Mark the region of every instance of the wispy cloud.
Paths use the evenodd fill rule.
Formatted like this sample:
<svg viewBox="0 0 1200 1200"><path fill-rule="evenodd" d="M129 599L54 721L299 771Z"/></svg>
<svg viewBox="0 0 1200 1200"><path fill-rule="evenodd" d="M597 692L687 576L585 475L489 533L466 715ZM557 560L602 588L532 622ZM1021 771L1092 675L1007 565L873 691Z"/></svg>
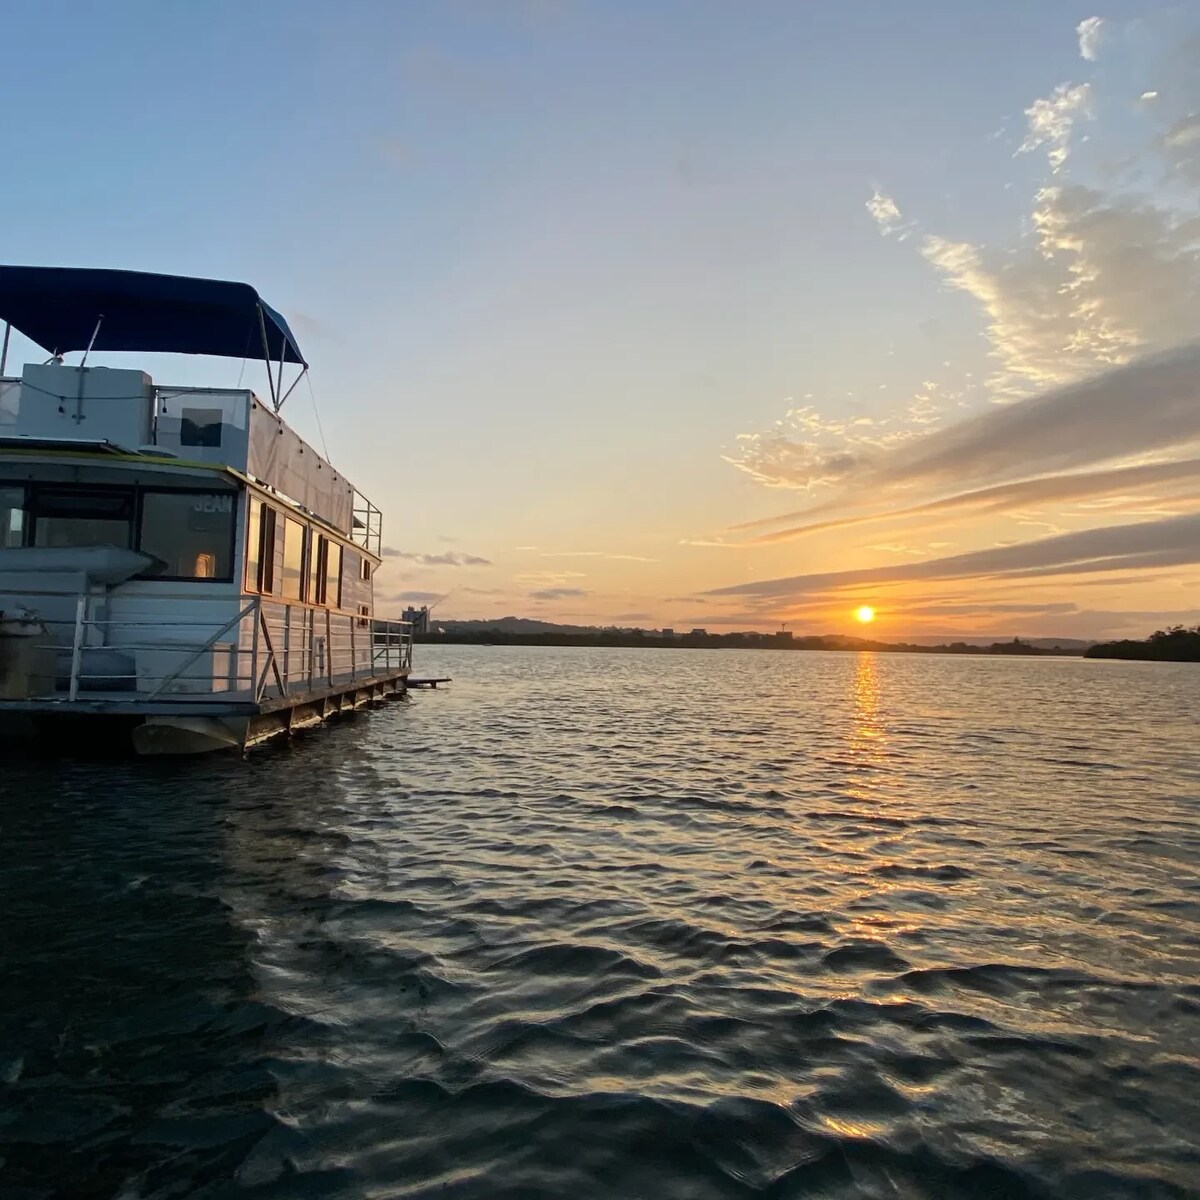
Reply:
<svg viewBox="0 0 1200 1200"><path fill-rule="evenodd" d="M1129 508L1132 503L1143 502L1148 490L1166 490L1169 496L1177 485L1188 485L1200 479L1200 459L1191 458L1183 460L1038 477L964 492L908 507L867 513L802 524L759 535L750 544L770 544L833 529L882 522L900 522L929 517L957 517L965 513L990 514L1015 513L1035 506L1085 501L1101 496L1105 507ZM736 528L752 530L830 509L835 506L827 504L819 509L789 513L781 517L750 522ZM1179 499L1192 500L1190 492ZM931 548L939 548L940 543L931 543Z"/></svg>
<svg viewBox="0 0 1200 1200"><path fill-rule="evenodd" d="M767 487L810 490L839 483L862 469L884 451L914 436L914 431L897 421L882 425L869 418L826 418L810 404L791 409L769 429L759 432L738 434L734 452L723 456L725 460Z"/></svg>
<svg viewBox="0 0 1200 1200"><path fill-rule="evenodd" d="M1093 573L1165 565L1200 562L1200 513L1157 521L1072 532L1028 542L917 562L835 572L807 574L735 585L708 591L709 595L772 598L804 597L866 585L979 578L1023 578L1078 573Z"/></svg>
<svg viewBox="0 0 1200 1200"><path fill-rule="evenodd" d="M423 566L449 566L453 567L476 566L492 566L491 560L477 555L454 552L445 552L434 554L410 552L384 546L380 555L385 558L395 558L414 562Z"/></svg>
<svg viewBox="0 0 1200 1200"><path fill-rule="evenodd" d="M1102 17L1093 16L1085 19L1079 23L1076 30L1079 44L1079 52L1082 58L1089 61L1093 61L1097 59L1100 46L1104 38L1107 27L1106 23Z"/></svg>
<svg viewBox="0 0 1200 1200"><path fill-rule="evenodd" d="M1160 138L1159 144L1174 173L1191 182L1200 181L1200 114L1190 112L1173 123Z"/></svg>
<svg viewBox="0 0 1200 1200"><path fill-rule="evenodd" d="M612 561L627 561L647 563L657 562L659 559L628 554L611 553L599 551L566 551L564 552L543 552L540 557L547 558L595 558Z"/></svg>
<svg viewBox="0 0 1200 1200"><path fill-rule="evenodd" d="M905 605L889 608L889 615L932 617L975 615L988 615L996 613L1013 614L1040 614L1052 613L1063 614L1077 611L1077 605L1073 602L1029 603L1005 603L942 603L922 605Z"/></svg>
<svg viewBox="0 0 1200 1200"><path fill-rule="evenodd" d="M981 414L929 434L876 464L873 473L879 483L929 486L996 481L1037 472L1066 471L1188 444L1200 437L1200 343L1153 356L1027 400L987 410Z"/></svg>
<svg viewBox="0 0 1200 1200"><path fill-rule="evenodd" d="M1052 170L1056 172L1061 169L1069 154L1070 140L1075 123L1081 118L1091 116L1091 90L1088 84L1073 85L1064 83L1055 88L1050 96L1037 99L1025 112L1027 119L1027 134L1018 151L1024 153L1045 147Z"/></svg>
<svg viewBox="0 0 1200 1200"><path fill-rule="evenodd" d="M895 200L884 192L876 185L870 199L866 202L865 206L884 237L896 235L903 241L915 227L917 222L905 220Z"/></svg>
<svg viewBox="0 0 1200 1200"><path fill-rule="evenodd" d="M534 600L550 601L588 596L588 591L579 588L569 587L555 587L536 590L529 593L529 597Z"/></svg>
<svg viewBox="0 0 1200 1200"><path fill-rule="evenodd" d="M993 354L1005 371L992 381L997 392L1008 395L1078 379L1106 365L1123 363L1142 353L1175 346L1196 336L1195 325L1189 315L1200 297L1200 224L1196 219L1133 197L1114 198L1076 183L1039 190L1030 216L1032 233L1013 250L990 254L975 245L927 237L921 251L951 287L973 296L985 313Z"/></svg>
<svg viewBox="0 0 1200 1200"><path fill-rule="evenodd" d="M1039 396L988 409L952 425L872 450L871 458L852 442L842 471L843 495L820 505L733 527L741 532L806 517L801 525L760 538L768 542L864 522L977 508L997 512L1196 479L1199 470L1197 458L1097 469L1105 463L1183 450L1200 440L1200 348L1199 344L1153 356ZM894 492L906 494L955 493L888 512L866 512ZM850 514L822 520L822 514L846 511Z"/></svg>
<svg viewBox="0 0 1200 1200"><path fill-rule="evenodd" d="M563 570L559 571L541 571L520 573L513 576L514 581L521 584L546 585L558 585L570 580L586 578L586 573L577 571Z"/></svg>

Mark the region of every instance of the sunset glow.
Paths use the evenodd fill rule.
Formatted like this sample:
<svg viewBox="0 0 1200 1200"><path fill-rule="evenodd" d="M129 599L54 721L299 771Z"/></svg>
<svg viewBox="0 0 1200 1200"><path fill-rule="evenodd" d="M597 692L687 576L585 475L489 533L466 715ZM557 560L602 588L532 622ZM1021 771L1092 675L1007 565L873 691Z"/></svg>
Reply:
<svg viewBox="0 0 1200 1200"><path fill-rule="evenodd" d="M249 282L281 306L312 367L285 410L298 435L331 456L384 514L373 616L433 605L438 623L522 620L574 629L829 635L918 643L1110 640L1200 623L1200 355L1194 300L1200 292L1200 75L1181 65L1200 37L1200 2L1066 9L1060 5L872 5L872 21L850 4L584 3L548 0L412 5L366 0L347 23L319 0L260 0L241 52L276 81L272 102L247 109L238 87L245 66L186 5L71 6L70 43L100 73L56 76L62 105L24 106L5 148L38 166L0 194L7 262L95 264ZM160 179L242 175L262 191L299 152L323 166L293 193L276 239L246 239L242 207L194 187L147 211ZM274 382L255 358L142 361L110 349L111 313L87 362L271 398ZM171 105L147 108L135 81L105 74L95 47L173 65ZM61 140L60 113L87 108L98 137L80 190L73 163L43 154ZM0 389L0 425L23 368L49 354L14 327ZM41 4L4 5L6 40L21 46L45 37ZM45 90L40 58L7 59L3 85L17 95ZM120 138L136 115L136 155ZM0 545L14 531L0 502Z"/></svg>

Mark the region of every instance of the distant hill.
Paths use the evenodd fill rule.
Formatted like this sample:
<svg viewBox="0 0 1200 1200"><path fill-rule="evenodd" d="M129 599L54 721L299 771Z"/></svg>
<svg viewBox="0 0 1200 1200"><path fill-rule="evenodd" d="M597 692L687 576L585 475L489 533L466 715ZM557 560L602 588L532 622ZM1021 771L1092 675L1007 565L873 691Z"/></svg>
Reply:
<svg viewBox="0 0 1200 1200"><path fill-rule="evenodd" d="M589 635L598 632L600 627L560 624L513 616L499 618L463 620L440 620L431 616L431 626L444 629L448 633L478 633L495 630L510 634L544 634Z"/></svg>

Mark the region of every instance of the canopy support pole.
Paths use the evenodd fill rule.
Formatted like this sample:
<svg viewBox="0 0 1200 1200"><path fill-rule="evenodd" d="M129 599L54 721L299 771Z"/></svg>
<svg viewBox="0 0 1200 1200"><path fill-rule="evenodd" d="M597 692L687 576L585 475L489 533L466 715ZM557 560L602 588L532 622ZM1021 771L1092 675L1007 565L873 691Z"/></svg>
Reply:
<svg viewBox="0 0 1200 1200"><path fill-rule="evenodd" d="M5 369L7 360L11 330L11 322L5 322L2 349L0 349L0 376L3 376Z"/></svg>
<svg viewBox="0 0 1200 1200"><path fill-rule="evenodd" d="M282 392L282 381L286 340L281 337L280 356L278 367L278 374L275 389L275 393L278 398L276 405L276 410L281 409L286 397Z"/></svg>
<svg viewBox="0 0 1200 1200"><path fill-rule="evenodd" d="M264 359L273 408L277 414L281 403L278 399L271 367L272 367L265 321L261 303L257 307L260 330L262 340Z"/></svg>
<svg viewBox="0 0 1200 1200"><path fill-rule="evenodd" d="M104 318L104 314L99 314L90 340L84 352L80 365L81 370L85 366L88 358L98 336Z"/></svg>
<svg viewBox="0 0 1200 1200"><path fill-rule="evenodd" d="M84 385L85 378L84 369L89 355L98 336L105 314L99 314L91 337L82 357L79 369L77 373L78 382L76 402L76 409L74 419L77 425L83 421Z"/></svg>
<svg viewBox="0 0 1200 1200"><path fill-rule="evenodd" d="M279 402L280 409L287 399L298 384L307 372L307 366L303 366L298 374L296 378L283 395Z"/></svg>

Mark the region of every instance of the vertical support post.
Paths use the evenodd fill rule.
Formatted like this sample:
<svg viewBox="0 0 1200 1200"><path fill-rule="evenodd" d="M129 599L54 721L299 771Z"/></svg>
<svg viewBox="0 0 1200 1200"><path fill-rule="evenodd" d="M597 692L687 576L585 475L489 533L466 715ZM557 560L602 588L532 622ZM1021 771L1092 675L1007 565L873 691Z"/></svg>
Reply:
<svg viewBox="0 0 1200 1200"><path fill-rule="evenodd" d="M310 693L313 688L315 660L315 610L308 609L308 668L307 672L308 690Z"/></svg>
<svg viewBox="0 0 1200 1200"><path fill-rule="evenodd" d="M258 666L260 631L261 596L257 596L254 601L253 624L253 635L251 651L250 690L253 699L257 700L258 672Z"/></svg>
<svg viewBox="0 0 1200 1200"><path fill-rule="evenodd" d="M333 687L333 642L331 634L331 613L327 607L324 611L325 618L326 670L326 680L328 686Z"/></svg>
<svg viewBox="0 0 1200 1200"><path fill-rule="evenodd" d="M350 622L351 673L352 680L357 678L357 660L355 630L357 623L357 615L347 617Z"/></svg>
<svg viewBox="0 0 1200 1200"><path fill-rule="evenodd" d="M0 376L3 376L6 367L11 331L11 323L5 322L2 348L0 348Z"/></svg>
<svg viewBox="0 0 1200 1200"><path fill-rule="evenodd" d="M87 608L87 594L85 590L79 594L77 601L75 626L73 639L71 672L69 684L69 700L73 702L77 699L78 695L84 633Z"/></svg>
<svg viewBox="0 0 1200 1200"><path fill-rule="evenodd" d="M258 304L258 316L263 349L263 353L273 408L277 414L279 408L279 402L272 373L269 346L264 315L261 304Z"/></svg>
<svg viewBox="0 0 1200 1200"><path fill-rule="evenodd" d="M285 692L290 691L291 673L291 631L292 605L285 603L285 621L283 651L283 678L285 682Z"/></svg>

